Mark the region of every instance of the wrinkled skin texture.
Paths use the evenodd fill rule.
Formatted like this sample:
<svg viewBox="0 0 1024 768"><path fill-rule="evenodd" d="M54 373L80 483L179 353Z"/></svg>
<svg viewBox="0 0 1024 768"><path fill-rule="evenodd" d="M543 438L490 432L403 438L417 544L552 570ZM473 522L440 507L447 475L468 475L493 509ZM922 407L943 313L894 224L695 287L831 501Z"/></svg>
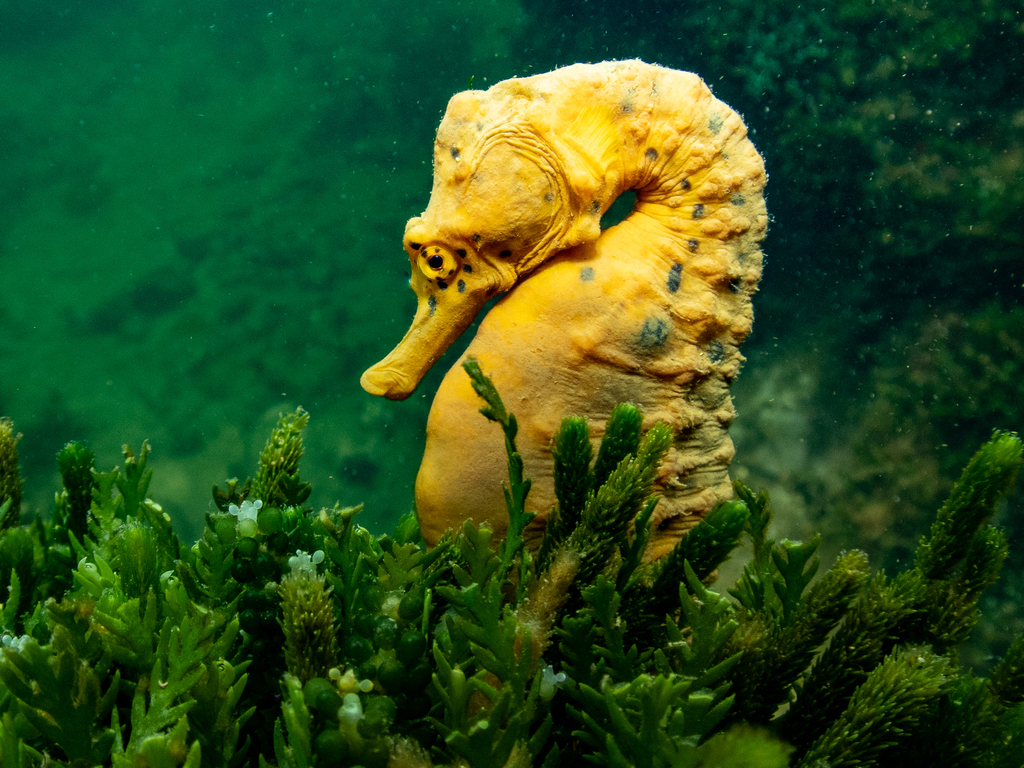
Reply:
<svg viewBox="0 0 1024 768"><path fill-rule="evenodd" d="M411 329L391 354L363 375L362 384L368 392L395 399L409 396L427 370L472 321L489 298L508 291L486 316L465 355L476 358L520 423L518 446L534 484L527 507L540 513L527 533L534 544L555 501L549 445L563 415L576 414L589 418L596 442L615 403L633 401L645 412L645 427L664 420L676 436L655 486L662 499L655 511L649 557L661 557L719 500L732 496L727 469L734 452L727 430L735 415L728 389L743 360L737 348L752 328L751 301L761 273L760 243L766 231L763 164L737 114L713 96L698 76L632 61L574 66L453 96L437 134L434 159L434 184L427 211L407 224L405 242L419 304ZM468 517L504 532L507 520L500 484L506 473L502 433L479 413L480 402L459 364L443 379L429 415L425 453L415 486L422 533L429 544ZM638 194L634 210L621 224L601 232L599 219L619 194L632 188Z"/></svg>

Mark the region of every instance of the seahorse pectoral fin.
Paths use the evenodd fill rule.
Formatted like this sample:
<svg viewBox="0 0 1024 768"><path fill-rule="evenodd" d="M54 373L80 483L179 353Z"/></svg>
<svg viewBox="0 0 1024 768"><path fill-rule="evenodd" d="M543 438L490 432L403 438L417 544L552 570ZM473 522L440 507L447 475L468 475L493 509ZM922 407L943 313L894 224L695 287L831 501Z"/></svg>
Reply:
<svg viewBox="0 0 1024 768"><path fill-rule="evenodd" d="M413 287L418 297L418 306L412 324L399 344L382 360L364 372L360 380L361 387L368 393L394 400L405 399L413 393L425 374L472 322L488 300L489 294L485 291L466 291L460 294L454 286L445 291L431 290L428 282L414 277Z"/></svg>

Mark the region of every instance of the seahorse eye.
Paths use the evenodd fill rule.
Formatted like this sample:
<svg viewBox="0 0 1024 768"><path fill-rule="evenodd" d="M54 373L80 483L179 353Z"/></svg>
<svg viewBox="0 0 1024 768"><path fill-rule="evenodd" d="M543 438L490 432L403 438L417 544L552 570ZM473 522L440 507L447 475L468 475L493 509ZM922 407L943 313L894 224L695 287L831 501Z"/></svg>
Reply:
<svg viewBox="0 0 1024 768"><path fill-rule="evenodd" d="M455 274L461 267L461 258L446 247L441 245L426 245L419 251L419 260L420 269L427 278L440 281L445 280Z"/></svg>

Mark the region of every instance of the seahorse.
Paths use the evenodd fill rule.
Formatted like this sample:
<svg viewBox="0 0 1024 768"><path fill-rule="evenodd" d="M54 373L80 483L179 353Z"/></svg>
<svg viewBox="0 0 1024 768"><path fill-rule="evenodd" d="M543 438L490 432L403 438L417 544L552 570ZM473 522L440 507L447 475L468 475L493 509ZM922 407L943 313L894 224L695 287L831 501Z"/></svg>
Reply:
<svg viewBox="0 0 1024 768"><path fill-rule="evenodd" d="M737 348L752 330L752 297L762 273L761 241L767 228L764 166L739 115L715 97L697 75L631 60L575 65L458 94L451 98L435 138L432 192L425 213L408 221L403 238L419 303L410 329L390 355L364 373L360 383L368 392L397 400L410 395L426 372L494 296L506 293L485 315L465 355L477 359L519 421L518 447L533 483L528 506L539 513L527 531L527 543L536 546L555 501L550 442L565 414L587 416L597 441L614 404L628 400L643 409L646 427L660 420L673 428L674 440L655 485L662 498L653 516L648 558L662 557L718 500L732 497L728 468L735 451L727 430L736 415L728 389L744 359ZM428 417L426 446L414 489L423 538L430 544L469 517L504 534L508 519L501 487L506 459L502 434L477 411L481 405L459 363L442 380ZM635 190L636 204L623 222L602 231L601 218L620 193Z"/></svg>

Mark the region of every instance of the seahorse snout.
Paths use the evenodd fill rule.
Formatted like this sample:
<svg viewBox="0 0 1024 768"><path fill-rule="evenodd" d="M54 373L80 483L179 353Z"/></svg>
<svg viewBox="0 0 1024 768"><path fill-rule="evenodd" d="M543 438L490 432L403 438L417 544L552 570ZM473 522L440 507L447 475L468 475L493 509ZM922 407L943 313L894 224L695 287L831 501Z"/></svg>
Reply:
<svg viewBox="0 0 1024 768"><path fill-rule="evenodd" d="M411 384L406 377L399 372L385 368L381 363L364 372L360 379L360 384L365 391L373 395L395 400L406 398L415 389L415 384Z"/></svg>
<svg viewBox="0 0 1024 768"><path fill-rule="evenodd" d="M404 399L411 395L429 369L472 322L493 292L483 270L472 275L480 280L479 284L469 288L461 278L458 285L441 288L442 280L430 280L424 273L414 266L411 284L419 299L417 311L410 327L403 338L388 356L364 372L359 383L368 393L395 400ZM442 258L448 255L448 250L440 249ZM430 271L429 260L425 267ZM427 259L436 254L430 253Z"/></svg>
<svg viewBox="0 0 1024 768"><path fill-rule="evenodd" d="M428 349L429 345L421 340L429 335L421 332L414 335L415 325L388 356L364 372L360 379L360 384L364 390L370 394L393 400L404 400L412 394L425 374L444 350L444 346L434 353Z"/></svg>

